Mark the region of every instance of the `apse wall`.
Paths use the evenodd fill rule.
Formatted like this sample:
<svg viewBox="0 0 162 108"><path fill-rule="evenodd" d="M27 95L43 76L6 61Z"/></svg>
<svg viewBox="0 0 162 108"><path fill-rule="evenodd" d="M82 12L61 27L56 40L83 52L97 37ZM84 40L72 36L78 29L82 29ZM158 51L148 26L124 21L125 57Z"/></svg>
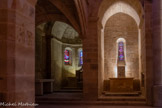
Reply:
<svg viewBox="0 0 162 108"><path fill-rule="evenodd" d="M79 65L79 55L78 51L81 47L82 49L82 44L71 44L63 43L60 41L54 38L51 41L51 68L52 78L55 80L54 85L54 90L56 91L60 89L62 87L70 86L69 85L69 78L73 78L76 77L76 70L78 70L82 67L80 66ZM71 65L66 65L64 62L64 53L65 49L67 49L71 51L71 57L72 61ZM71 81L70 83L72 83Z"/></svg>
<svg viewBox="0 0 162 108"><path fill-rule="evenodd" d="M110 17L105 26L104 33L104 79L112 78L113 77L117 77L117 43L116 43L119 38L124 38L126 42L126 52L125 56L126 64L126 77L133 77L137 79L139 79L139 63L138 38L138 30L137 25L134 19L128 15L123 13L118 13Z"/></svg>
<svg viewBox="0 0 162 108"><path fill-rule="evenodd" d="M54 90L59 90L61 88L62 76L62 69L63 65L62 67L63 60L62 55L63 55L62 48L62 44L60 44L60 42L55 39L52 39L51 42L51 73L52 77L55 81L54 82Z"/></svg>

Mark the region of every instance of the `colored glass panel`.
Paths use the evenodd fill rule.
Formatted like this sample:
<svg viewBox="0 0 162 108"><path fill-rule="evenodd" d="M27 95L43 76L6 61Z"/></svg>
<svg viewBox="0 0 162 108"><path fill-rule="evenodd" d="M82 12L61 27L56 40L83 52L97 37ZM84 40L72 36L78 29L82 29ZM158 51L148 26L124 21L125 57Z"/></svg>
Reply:
<svg viewBox="0 0 162 108"><path fill-rule="evenodd" d="M65 50L64 53L64 63L67 65L71 64L70 63L70 51L69 50Z"/></svg>
<svg viewBox="0 0 162 108"><path fill-rule="evenodd" d="M82 65L83 65L83 51L80 51L80 55L79 62L80 60L79 64Z"/></svg>
<svg viewBox="0 0 162 108"><path fill-rule="evenodd" d="M124 59L124 43L123 42L119 42L118 45L118 57L120 61L123 61Z"/></svg>

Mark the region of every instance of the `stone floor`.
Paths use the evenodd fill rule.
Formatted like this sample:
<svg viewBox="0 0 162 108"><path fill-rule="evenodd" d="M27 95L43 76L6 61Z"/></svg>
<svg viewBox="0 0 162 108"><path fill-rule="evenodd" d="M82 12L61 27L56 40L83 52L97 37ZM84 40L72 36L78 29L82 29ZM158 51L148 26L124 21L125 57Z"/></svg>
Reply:
<svg viewBox="0 0 162 108"><path fill-rule="evenodd" d="M50 99L61 100L62 98L62 100L66 99L70 99L77 100L81 99L83 95L82 93L68 93L60 92L56 92L58 93L46 94L42 96L38 96L37 95L36 100L39 99L45 99L43 100Z"/></svg>
<svg viewBox="0 0 162 108"><path fill-rule="evenodd" d="M96 105L98 106L90 105L82 105L84 106L76 105L40 105L37 107L35 108L160 108L162 107L158 107L144 106L108 106Z"/></svg>
<svg viewBox="0 0 162 108"><path fill-rule="evenodd" d="M82 93L54 93L52 94L48 94L41 96L37 96L36 99L36 104L37 102L42 104L40 104L40 105L35 108L162 108L162 107L158 107L144 106L134 106L128 105L130 106L126 105L128 106L121 105L123 106L115 105L117 106L113 105L115 106L111 105L105 105L101 103L97 105L91 104L82 105L80 102L81 105L78 105L78 103L76 103L75 102L76 101L80 100L79 101L82 99ZM71 103L69 104L63 104L64 100L65 102L66 103L66 101L70 102L74 102L75 104ZM59 101L59 105L58 103ZM56 103L58 104L55 104Z"/></svg>

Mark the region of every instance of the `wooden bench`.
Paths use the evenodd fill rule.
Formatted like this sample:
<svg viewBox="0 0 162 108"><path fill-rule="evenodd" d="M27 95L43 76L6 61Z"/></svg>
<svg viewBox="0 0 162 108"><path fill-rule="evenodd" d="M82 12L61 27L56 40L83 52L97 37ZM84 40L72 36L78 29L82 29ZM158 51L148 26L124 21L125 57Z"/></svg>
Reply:
<svg viewBox="0 0 162 108"><path fill-rule="evenodd" d="M36 82L34 83L36 83L35 87L35 91L36 95L43 95L45 93L52 93L53 91L53 84L54 80L52 79L38 79L40 80L36 80Z"/></svg>

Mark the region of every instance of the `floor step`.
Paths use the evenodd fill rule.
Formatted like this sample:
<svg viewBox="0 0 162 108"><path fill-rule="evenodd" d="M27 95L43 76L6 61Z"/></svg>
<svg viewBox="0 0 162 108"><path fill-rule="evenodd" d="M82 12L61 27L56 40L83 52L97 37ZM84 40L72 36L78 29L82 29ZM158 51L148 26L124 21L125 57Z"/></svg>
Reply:
<svg viewBox="0 0 162 108"><path fill-rule="evenodd" d="M58 91L54 91L59 93L60 92L72 93L70 92L74 93L79 92L83 92L83 90L79 89L69 88L65 88Z"/></svg>
<svg viewBox="0 0 162 108"><path fill-rule="evenodd" d="M134 102L135 101L131 102L133 101L124 101L126 102L120 101L49 101L45 100L47 101L36 101L36 103L41 104L48 104L63 105L126 105L141 106L145 106L146 104L146 102L140 101L136 102L138 101Z"/></svg>
<svg viewBox="0 0 162 108"><path fill-rule="evenodd" d="M146 101L145 97L141 96L135 96L137 97L132 96L134 97L122 96L101 96L97 99L100 101L141 101L145 102Z"/></svg>
<svg viewBox="0 0 162 108"><path fill-rule="evenodd" d="M80 101L81 100L83 95L81 94L83 93L73 93L61 92L57 92L57 93L42 95L44 96L36 96L36 100L41 101Z"/></svg>
<svg viewBox="0 0 162 108"><path fill-rule="evenodd" d="M105 91L104 93L103 91L103 95L108 96L140 96L141 94L141 92L129 92L125 93L121 92L122 93L118 92L120 93L113 92L109 92Z"/></svg>
<svg viewBox="0 0 162 108"><path fill-rule="evenodd" d="M135 96L137 97L133 96L132 97L128 96L106 96L104 95L99 97L98 100L94 101L89 101L83 100L83 94L81 93L54 93L52 94L41 96L36 97L36 103L41 104L54 104L61 105L65 104L70 105L142 105L142 106L146 105L146 99L144 97L140 96Z"/></svg>

